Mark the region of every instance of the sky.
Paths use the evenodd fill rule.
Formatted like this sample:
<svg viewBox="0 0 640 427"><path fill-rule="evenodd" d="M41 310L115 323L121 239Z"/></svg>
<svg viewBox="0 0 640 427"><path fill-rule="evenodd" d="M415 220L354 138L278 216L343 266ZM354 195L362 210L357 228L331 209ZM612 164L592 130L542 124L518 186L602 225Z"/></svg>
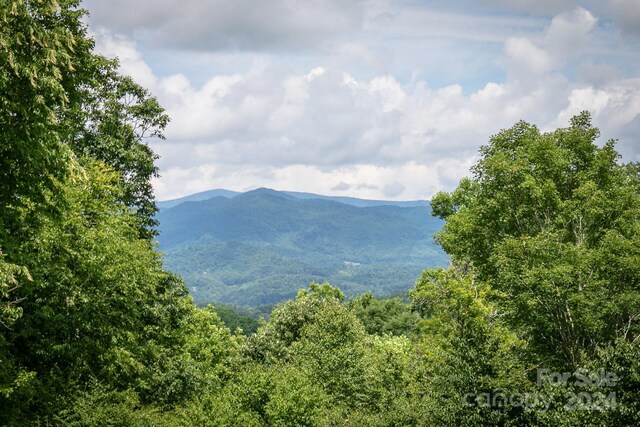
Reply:
<svg viewBox="0 0 640 427"><path fill-rule="evenodd" d="M429 199L436 191L451 191L477 160L478 149L495 134L523 119L545 131L567 126L571 117L583 110L591 111L594 124L602 130L598 144L616 138L623 162L640 161L640 0L397 0L86 0L89 27L99 53L120 59L120 69L151 91L172 117L164 141L152 140L148 142L157 154L161 177L153 181L159 201L216 188L245 191L261 187L375 199L400 200Z"/></svg>

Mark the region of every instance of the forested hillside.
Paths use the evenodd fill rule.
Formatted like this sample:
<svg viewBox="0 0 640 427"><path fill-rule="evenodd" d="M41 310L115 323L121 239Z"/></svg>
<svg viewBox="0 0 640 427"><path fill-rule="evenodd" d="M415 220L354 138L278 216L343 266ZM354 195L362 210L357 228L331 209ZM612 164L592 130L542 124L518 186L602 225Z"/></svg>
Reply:
<svg viewBox="0 0 640 427"><path fill-rule="evenodd" d="M349 296L371 291L380 295L409 290L424 268L448 265L449 258L437 245L433 236L442 226L443 220L431 216L428 202L386 202L259 189L244 193L235 193L217 190L187 197L176 205L176 201L164 202L165 208L157 215L160 249L165 255L165 267L184 278L191 294L196 302L216 301L244 305L273 304L294 297L301 283L328 281L339 287Z"/></svg>
<svg viewBox="0 0 640 427"><path fill-rule="evenodd" d="M480 150L479 160L453 193L438 193L432 200L433 214L446 221L436 238L451 257L450 267L425 270L405 301L401 298L378 299L369 292L348 300L340 289L329 284L301 283L296 298L279 304L252 335L231 334L211 307L196 308L180 278L166 271L154 243L156 210L150 180L157 172L146 137L161 137L168 118L154 97L130 79L119 74L117 64L95 53L76 0L4 0L0 5L0 373L0 425L127 426L327 426L638 425L640 397L640 164L622 164L613 141L596 144L599 134L586 112L572 118L568 126L546 134L524 121L497 133Z"/></svg>

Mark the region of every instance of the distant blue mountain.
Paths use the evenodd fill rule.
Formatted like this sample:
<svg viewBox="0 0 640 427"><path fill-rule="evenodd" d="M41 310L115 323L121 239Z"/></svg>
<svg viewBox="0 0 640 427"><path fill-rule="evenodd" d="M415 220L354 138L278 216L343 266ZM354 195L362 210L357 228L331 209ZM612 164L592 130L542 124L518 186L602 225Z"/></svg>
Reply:
<svg viewBox="0 0 640 427"><path fill-rule="evenodd" d="M244 305L274 303L294 296L299 288L306 287L310 281L328 281L352 295L369 290L382 294L410 289L423 268L448 264L448 258L433 240L433 233L441 228L442 221L431 216L428 201L392 202L315 195L310 193L284 192L263 188L244 193L216 190L197 194L165 203L158 215L160 249L166 253L165 263L168 268L183 276L196 302L218 301Z"/></svg>
<svg viewBox="0 0 640 427"><path fill-rule="evenodd" d="M192 201L201 201L210 199L216 197L222 197L231 198L241 193L228 190L220 189L214 189L212 190L204 191L180 198L157 202L158 207L161 209L167 209L178 205L185 202Z"/></svg>
<svg viewBox="0 0 640 427"><path fill-rule="evenodd" d="M319 199L330 200L358 207L383 206L387 205L405 207L410 207L429 206L428 200L408 201L387 201L363 199L341 196L328 196L302 192L278 191L265 188L260 188L249 192L273 192L282 195L289 195L297 199ZM160 209L167 209L189 201L203 201L219 196L227 198L231 198L244 193L223 189L214 189L175 199L160 201L157 204Z"/></svg>

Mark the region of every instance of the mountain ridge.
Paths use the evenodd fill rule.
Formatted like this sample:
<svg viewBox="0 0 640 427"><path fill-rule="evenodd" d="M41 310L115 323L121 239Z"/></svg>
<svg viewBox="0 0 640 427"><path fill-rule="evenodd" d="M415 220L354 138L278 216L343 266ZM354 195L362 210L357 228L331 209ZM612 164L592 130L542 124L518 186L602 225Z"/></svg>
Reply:
<svg viewBox="0 0 640 427"><path fill-rule="evenodd" d="M380 295L409 289L417 279L422 269L448 263L448 258L434 242L433 233L442 227L442 221L430 216L430 204L417 202L382 203L352 198L346 200L306 193L299 195L263 188L226 197L229 193L213 192L214 197L204 200L187 200L159 211L157 218L160 223L159 249L165 252L165 263L169 269L183 276L196 302L215 301L245 305L273 303L295 296L296 290L312 281L328 281L343 288L350 295L370 290Z"/></svg>
<svg viewBox="0 0 640 427"><path fill-rule="evenodd" d="M241 192L223 189L212 189L177 198L159 201L156 203L160 209L165 209L173 207L185 202L194 201L202 201L219 196L229 198L233 198L239 195L255 192L264 192L268 191L291 196L298 199L320 199L331 200L360 207L390 205L404 207L413 207L429 205L429 200L394 201L390 200L363 199L349 196L330 196L306 192L284 191L276 190L265 187L260 187L256 189Z"/></svg>

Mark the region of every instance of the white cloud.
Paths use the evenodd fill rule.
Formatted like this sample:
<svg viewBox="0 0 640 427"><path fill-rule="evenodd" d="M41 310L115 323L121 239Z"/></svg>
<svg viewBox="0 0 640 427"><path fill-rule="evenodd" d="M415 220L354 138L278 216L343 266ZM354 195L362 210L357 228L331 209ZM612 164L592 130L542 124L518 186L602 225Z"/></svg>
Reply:
<svg viewBox="0 0 640 427"><path fill-rule="evenodd" d="M611 83L599 89L589 86L576 88L572 90L569 96L569 105L557 115L559 123L566 123L570 117L584 110L589 110L602 128L614 132L621 127L630 123L640 112L640 78L633 79L622 79Z"/></svg>
<svg viewBox="0 0 640 427"><path fill-rule="evenodd" d="M521 119L537 124L545 131L567 125L570 116L584 109L591 110L605 137L619 138L628 158L636 158L640 149L629 142L640 121L640 82L586 62L581 72L585 76L580 83L572 83L563 72L566 54L578 60L597 22L591 12L578 8L559 14L535 35L507 37L503 46L503 60L508 76L506 81L488 82L477 90L467 91L458 83L435 88L419 78L406 82L387 72L364 78L349 73L336 62L318 60L301 67L286 66L272 57L261 57L240 72L213 75L198 86L185 73L162 77L154 75L135 44L128 39L103 32L97 34L99 48L103 53L120 55L123 70L150 87L172 117L165 142L154 143L154 147L162 157L159 163L162 177L154 183L160 200L212 188L244 190L261 186L329 194L337 192L361 197L405 199L426 198L441 189L452 189L473 163L479 146L487 142L489 136ZM342 45L361 57L365 63L369 52L363 44Z"/></svg>
<svg viewBox="0 0 640 427"><path fill-rule="evenodd" d="M552 53L558 61L566 61L567 57L579 55L584 47L589 43L589 35L596 25L597 19L592 13L580 7L578 7L572 10L564 12L557 15L553 18L550 25L547 29L544 38L544 42L546 49Z"/></svg>
<svg viewBox="0 0 640 427"><path fill-rule="evenodd" d="M509 71L513 80L523 78L530 79L534 79L551 71L553 67L553 61L548 52L543 49L538 47L530 40L526 38L518 37L520 38L511 38L506 41L505 46L505 51L507 58Z"/></svg>
<svg viewBox="0 0 640 427"><path fill-rule="evenodd" d="M537 85L530 82L535 82L552 71L560 70L568 60L579 56L589 40L589 36L596 24L597 20L590 12L582 8L577 8L556 15L544 32L544 36L540 43L535 43L532 39L524 37L513 37L506 40L505 45L506 62L510 78L522 82L529 81L528 87Z"/></svg>
<svg viewBox="0 0 640 427"><path fill-rule="evenodd" d="M625 161L640 161L640 78L616 80L598 88L587 86L574 88L570 93L568 106L558 114L557 124L564 126L569 117L583 110L588 110L592 112L594 123L600 128L602 136L607 139L614 139L618 140L617 148Z"/></svg>

